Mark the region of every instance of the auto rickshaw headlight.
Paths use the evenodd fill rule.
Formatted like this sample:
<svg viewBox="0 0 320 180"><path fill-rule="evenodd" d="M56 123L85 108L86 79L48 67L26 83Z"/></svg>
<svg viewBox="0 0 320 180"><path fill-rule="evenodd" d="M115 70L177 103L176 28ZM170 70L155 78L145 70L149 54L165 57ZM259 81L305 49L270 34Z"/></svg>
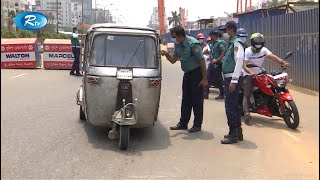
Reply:
<svg viewBox="0 0 320 180"><path fill-rule="evenodd" d="M134 114L134 108L131 106L126 106L125 111L125 118L132 118Z"/></svg>

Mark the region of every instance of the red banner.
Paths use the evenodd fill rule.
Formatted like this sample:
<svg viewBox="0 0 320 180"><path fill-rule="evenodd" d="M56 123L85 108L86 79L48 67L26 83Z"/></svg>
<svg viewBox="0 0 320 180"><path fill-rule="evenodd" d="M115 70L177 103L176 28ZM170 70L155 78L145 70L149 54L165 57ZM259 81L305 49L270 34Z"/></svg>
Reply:
<svg viewBox="0 0 320 180"><path fill-rule="evenodd" d="M43 51L46 52L72 52L72 48L71 44L44 44L43 47Z"/></svg>
<svg viewBox="0 0 320 180"><path fill-rule="evenodd" d="M71 69L73 62L66 62L50 61L44 61L44 65L45 69Z"/></svg>
<svg viewBox="0 0 320 180"><path fill-rule="evenodd" d="M27 69L32 68L36 68L36 62L34 61L23 61L21 62L1 62L1 68L5 69L16 68L22 68Z"/></svg>
<svg viewBox="0 0 320 180"><path fill-rule="evenodd" d="M36 51L34 49L34 44L4 44L2 45L1 46L1 51L2 53L11 52L32 52Z"/></svg>

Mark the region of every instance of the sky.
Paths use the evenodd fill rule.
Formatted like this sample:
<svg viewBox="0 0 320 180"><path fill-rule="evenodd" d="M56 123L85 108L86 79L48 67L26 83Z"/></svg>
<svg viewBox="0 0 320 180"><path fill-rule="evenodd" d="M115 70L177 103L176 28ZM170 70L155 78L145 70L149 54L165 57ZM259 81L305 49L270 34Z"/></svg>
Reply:
<svg viewBox="0 0 320 180"><path fill-rule="evenodd" d="M171 16L171 11L178 11L180 7L185 8L188 12L188 21L195 21L199 19L210 18L211 16L218 17L225 17L224 12L232 13L236 11L237 0L164 0L166 12L167 17ZM122 14L122 20L124 23L128 23L137 25L142 26L146 26L149 22L153 9L153 7L157 7L158 3L157 0L96 0L92 0L94 7L95 1L99 4L106 6L106 5L113 4L112 6L109 6L111 13L118 17ZM259 0L252 0L252 5L258 4Z"/></svg>
<svg viewBox="0 0 320 180"><path fill-rule="evenodd" d="M171 16L171 11L178 11L180 6L187 9L188 13L188 21L194 21L204 18L210 18L211 16L218 17L223 17L227 16L223 13L226 12L231 13L236 12L237 0L176 0L164 0L166 12L167 17ZM142 26L146 26L149 22L152 13L153 7L157 7L158 3L157 0L97 0L97 3L106 5L111 3L114 4L111 10L116 9L115 14L116 15L122 14L125 23L133 23ZM252 0L252 5L258 4L259 0Z"/></svg>

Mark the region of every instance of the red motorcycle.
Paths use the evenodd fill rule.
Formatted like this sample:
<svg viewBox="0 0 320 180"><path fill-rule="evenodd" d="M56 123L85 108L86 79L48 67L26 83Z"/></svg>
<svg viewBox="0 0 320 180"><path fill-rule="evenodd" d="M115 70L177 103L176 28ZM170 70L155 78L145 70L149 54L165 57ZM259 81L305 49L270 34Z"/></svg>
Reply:
<svg viewBox="0 0 320 180"><path fill-rule="evenodd" d="M254 103L251 104L250 112L259 114L264 115L269 117L276 116L282 117L289 128L294 129L298 128L299 122L299 115L297 107L293 99L292 95L290 95L289 90L285 87L289 81L288 74L283 71L287 68L285 66L281 66L281 69L277 71L269 73L263 68L260 67L261 71L253 80L253 95ZM240 93L239 100L241 112L243 113L242 104L243 92L241 88ZM292 55L292 52L289 52L284 59L286 59ZM247 67L259 67L252 64L248 64Z"/></svg>

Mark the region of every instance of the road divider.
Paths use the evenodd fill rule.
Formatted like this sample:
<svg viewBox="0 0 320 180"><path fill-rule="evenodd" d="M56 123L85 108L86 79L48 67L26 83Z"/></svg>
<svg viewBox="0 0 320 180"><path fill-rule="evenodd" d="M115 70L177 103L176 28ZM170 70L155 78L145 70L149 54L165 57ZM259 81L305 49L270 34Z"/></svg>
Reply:
<svg viewBox="0 0 320 180"><path fill-rule="evenodd" d="M40 50L41 52L41 45L37 38L2 38L1 41L1 68L4 69L32 69L38 67L40 67L42 64Z"/></svg>
<svg viewBox="0 0 320 180"><path fill-rule="evenodd" d="M46 39L43 44L43 62L44 66L42 66L46 69L71 69L74 58L72 51L71 41L68 39Z"/></svg>

